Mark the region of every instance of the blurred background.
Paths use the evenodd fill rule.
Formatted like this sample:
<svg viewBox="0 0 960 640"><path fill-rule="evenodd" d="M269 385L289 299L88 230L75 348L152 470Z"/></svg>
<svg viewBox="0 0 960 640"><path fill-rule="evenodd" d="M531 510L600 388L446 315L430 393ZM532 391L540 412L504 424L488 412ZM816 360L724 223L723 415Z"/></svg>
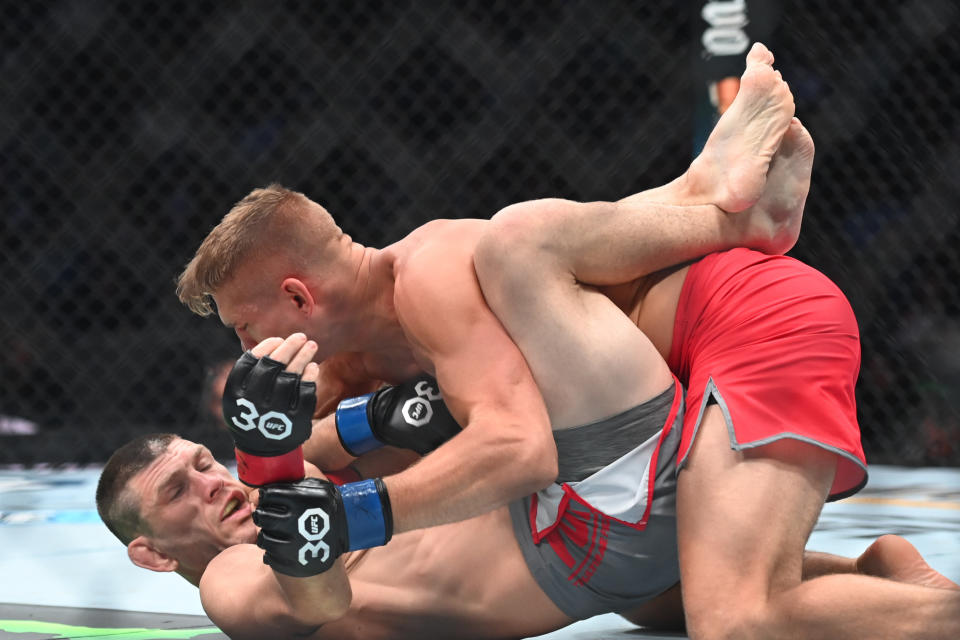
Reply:
<svg viewBox="0 0 960 640"><path fill-rule="evenodd" d="M276 180L328 206L345 230L364 245L385 246L431 218L488 217L511 202L546 196L610 201L679 176L708 131L752 40L768 42L795 94L798 113L817 141L817 157L801 240L791 253L829 275L847 293L861 324L863 360L858 397L865 449L872 463L960 466L960 179L960 5L955 0L613 1L300 1L79 1L0 2L0 336L0 465L96 464L138 431L169 429L206 442L225 458L232 449L216 418L218 375L239 353L238 341L214 319L194 317L174 296L174 279L209 229L249 190Z"/></svg>

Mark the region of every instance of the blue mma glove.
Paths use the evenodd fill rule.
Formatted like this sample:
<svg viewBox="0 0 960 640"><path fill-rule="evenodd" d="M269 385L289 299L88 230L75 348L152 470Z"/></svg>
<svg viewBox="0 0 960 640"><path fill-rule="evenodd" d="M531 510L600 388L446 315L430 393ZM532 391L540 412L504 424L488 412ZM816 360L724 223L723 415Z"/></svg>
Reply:
<svg viewBox="0 0 960 640"><path fill-rule="evenodd" d="M265 551L264 562L276 571L293 577L309 577L326 571L344 551L362 549L385 544L392 538L393 521L389 497L381 479L366 480L338 486L326 480L315 478L306 478L294 483L271 484L261 488L258 506L253 515L254 523L261 528L256 544Z"/></svg>
<svg viewBox="0 0 960 640"><path fill-rule="evenodd" d="M436 381L432 376L422 375L401 385L384 387L373 393L342 401L335 412L336 427L341 443L346 451L356 457L385 445L413 450L423 455L432 451L461 431L461 427L453 418L445 404Z"/></svg>

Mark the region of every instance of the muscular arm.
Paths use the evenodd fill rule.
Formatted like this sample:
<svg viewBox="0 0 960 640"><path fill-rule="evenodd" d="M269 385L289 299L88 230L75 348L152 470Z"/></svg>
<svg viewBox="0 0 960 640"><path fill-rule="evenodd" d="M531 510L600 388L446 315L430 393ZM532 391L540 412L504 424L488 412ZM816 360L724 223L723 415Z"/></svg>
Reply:
<svg viewBox="0 0 960 640"><path fill-rule="evenodd" d="M338 470L348 466L353 467L363 478L372 478L402 471L421 458L418 454L412 451L386 446L355 458L344 449L338 437L334 415L330 414L321 419L314 419L311 437L302 445L305 460L324 470Z"/></svg>
<svg viewBox="0 0 960 640"><path fill-rule="evenodd" d="M484 513L546 486L557 476L556 450L545 405L522 355L483 301L472 265L473 234L481 228L473 223L458 223L454 230L424 246L404 267L398 279L396 295L398 314L417 354L432 366L448 407L463 431L406 471L385 479L393 509L395 533L464 519Z"/></svg>
<svg viewBox="0 0 960 640"><path fill-rule="evenodd" d="M293 578L277 572L263 562L264 551L252 543L231 546L219 554L208 566L202 577L199 585L202 604L209 618L234 640L286 637L311 633L323 624L341 618L349 607L352 596L351 586L344 569L343 559L338 560L329 571L307 578ZM325 478L322 472L307 461L304 470L307 477ZM251 489L251 500L258 503L258 490Z"/></svg>
<svg viewBox="0 0 960 640"><path fill-rule="evenodd" d="M317 406L310 438L303 445L304 458L321 469L338 470L352 464L366 479L396 472L406 468L420 458L414 452L387 447L356 458L343 448L337 433L334 411L342 400L368 394L385 384L368 373L357 354L347 353L332 356L319 365L319 378L317 384Z"/></svg>

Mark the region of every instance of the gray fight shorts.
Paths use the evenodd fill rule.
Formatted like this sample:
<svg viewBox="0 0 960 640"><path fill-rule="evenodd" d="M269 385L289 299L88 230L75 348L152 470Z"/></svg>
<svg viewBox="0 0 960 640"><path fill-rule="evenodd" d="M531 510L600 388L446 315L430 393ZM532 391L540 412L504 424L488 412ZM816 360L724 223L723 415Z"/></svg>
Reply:
<svg viewBox="0 0 960 640"><path fill-rule="evenodd" d="M566 615L579 620L603 613L628 610L657 596L679 582L675 505L677 455L683 421L683 388L676 382L675 386L646 403L604 420L571 429L554 432L559 458L558 482L539 493L510 504L513 528L528 567L540 587Z"/></svg>

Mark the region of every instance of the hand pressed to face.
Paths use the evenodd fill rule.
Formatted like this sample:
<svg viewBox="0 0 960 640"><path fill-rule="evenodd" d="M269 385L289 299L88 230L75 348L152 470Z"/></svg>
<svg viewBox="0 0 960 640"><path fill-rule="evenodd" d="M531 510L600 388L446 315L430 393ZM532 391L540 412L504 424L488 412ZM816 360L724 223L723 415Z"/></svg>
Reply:
<svg viewBox="0 0 960 640"><path fill-rule="evenodd" d="M236 447L239 478L247 485L258 486L272 482L302 479L304 470L301 446L311 435L313 414L316 402L315 383L319 370L311 361L317 345L298 332L284 340L277 339L265 341L239 358L227 378L223 396L223 415ZM308 372L307 380L300 374Z"/></svg>
<svg viewBox="0 0 960 640"><path fill-rule="evenodd" d="M285 371L296 374L301 375L304 382L316 382L319 371L319 366L311 361L318 349L316 341L306 339L305 334L298 332L291 335L284 339L277 337L271 337L262 341L250 350L253 355L258 358L265 356L282 363L286 365Z"/></svg>
<svg viewBox="0 0 960 640"><path fill-rule="evenodd" d="M284 339L272 338L264 341L238 359L227 378L223 395L223 411L224 419L239 451L260 456L276 456L292 451L310 437L312 416L316 402L315 383L320 369L311 360L316 351L316 343L307 340L301 332Z"/></svg>

